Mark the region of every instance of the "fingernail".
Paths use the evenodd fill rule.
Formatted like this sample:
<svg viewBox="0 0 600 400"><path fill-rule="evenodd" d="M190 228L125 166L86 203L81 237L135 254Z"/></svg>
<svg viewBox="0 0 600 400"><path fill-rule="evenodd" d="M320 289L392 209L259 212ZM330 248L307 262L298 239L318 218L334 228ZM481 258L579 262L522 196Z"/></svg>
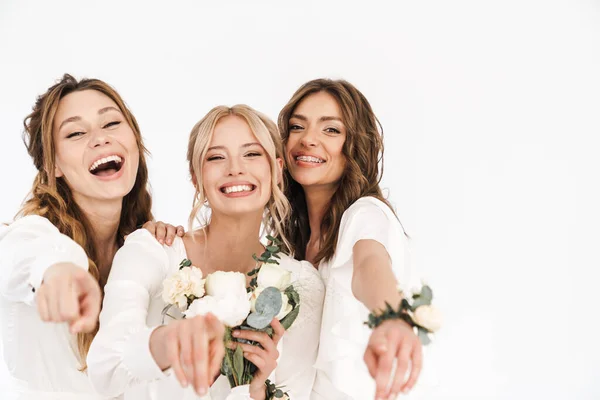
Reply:
<svg viewBox="0 0 600 400"><path fill-rule="evenodd" d="M237 331L233 331L232 335L237 337L238 336L240 335L240 332L236 330Z"/></svg>
<svg viewBox="0 0 600 400"><path fill-rule="evenodd" d="M160 239L162 240L159 240L160 245L161 244L164 244L164 240Z"/></svg>
<svg viewBox="0 0 600 400"><path fill-rule="evenodd" d="M207 391L205 387L201 387L200 389L199 387L198 393L200 396L204 396L207 392Z"/></svg>
<svg viewBox="0 0 600 400"><path fill-rule="evenodd" d="M170 241L169 239L167 242L168 245L171 245L172 243L171 239Z"/></svg>

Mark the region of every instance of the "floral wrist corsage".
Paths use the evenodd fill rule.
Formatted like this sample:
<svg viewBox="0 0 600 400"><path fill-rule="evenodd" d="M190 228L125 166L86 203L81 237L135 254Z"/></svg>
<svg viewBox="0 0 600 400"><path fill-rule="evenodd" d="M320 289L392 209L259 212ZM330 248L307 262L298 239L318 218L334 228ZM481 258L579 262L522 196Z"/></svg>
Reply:
<svg viewBox="0 0 600 400"><path fill-rule="evenodd" d="M290 400L288 393L283 391L280 386L279 388L268 379L265 381L266 391L266 400Z"/></svg>
<svg viewBox="0 0 600 400"><path fill-rule="evenodd" d="M428 345L431 341L430 334L438 331L441 326L441 314L438 309L431 305L433 297L433 292L429 286L424 285L419 293L414 293L410 301L404 297L396 311L387 301L385 310L371 312L368 317L368 321L364 323L371 328L375 328L387 320L396 319L401 319L417 330L417 334L423 345Z"/></svg>

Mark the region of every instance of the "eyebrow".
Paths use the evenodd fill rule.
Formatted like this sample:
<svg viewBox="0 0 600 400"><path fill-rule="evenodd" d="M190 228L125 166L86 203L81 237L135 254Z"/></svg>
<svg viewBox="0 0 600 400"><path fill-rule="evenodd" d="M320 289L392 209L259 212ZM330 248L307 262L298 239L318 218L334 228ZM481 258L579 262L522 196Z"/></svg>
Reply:
<svg viewBox="0 0 600 400"><path fill-rule="evenodd" d="M323 116L319 118L320 123L321 122L332 121L339 121L340 123L344 123L343 122L340 117L330 116ZM290 118L295 118L304 121L308 121L308 119L306 116L299 114L292 114Z"/></svg>
<svg viewBox="0 0 600 400"><path fill-rule="evenodd" d="M256 142L250 142L252 143L247 143L242 145L241 147L244 148L255 146L259 146L262 147L262 145L260 143ZM206 151L217 150L224 150L226 149L225 146L212 146Z"/></svg>
<svg viewBox="0 0 600 400"><path fill-rule="evenodd" d="M66 124L72 122L76 122L81 120L81 116L74 116L66 119L60 124L59 129L59 130ZM120 110L112 106L108 106L103 108L98 111L98 115L100 115L104 114L109 111L115 111L121 114Z"/></svg>

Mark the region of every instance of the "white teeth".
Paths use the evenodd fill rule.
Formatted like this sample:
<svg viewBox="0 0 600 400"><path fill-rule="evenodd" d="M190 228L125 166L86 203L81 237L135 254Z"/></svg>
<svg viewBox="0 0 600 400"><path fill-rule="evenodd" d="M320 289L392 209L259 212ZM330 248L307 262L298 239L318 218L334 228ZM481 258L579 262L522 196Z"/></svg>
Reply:
<svg viewBox="0 0 600 400"><path fill-rule="evenodd" d="M300 161L318 163L322 163L325 161L321 159L316 157L310 156L299 156L295 158L297 159L296 160Z"/></svg>
<svg viewBox="0 0 600 400"><path fill-rule="evenodd" d="M93 171L101 165L112 161L119 163L123 162L122 161L121 157L117 155L112 155L98 160L94 162L90 168L90 172Z"/></svg>
<svg viewBox="0 0 600 400"><path fill-rule="evenodd" d="M233 193L245 191L250 191L252 190L252 186L248 185L238 185L234 186L230 186L223 189L224 193L229 194L229 193Z"/></svg>

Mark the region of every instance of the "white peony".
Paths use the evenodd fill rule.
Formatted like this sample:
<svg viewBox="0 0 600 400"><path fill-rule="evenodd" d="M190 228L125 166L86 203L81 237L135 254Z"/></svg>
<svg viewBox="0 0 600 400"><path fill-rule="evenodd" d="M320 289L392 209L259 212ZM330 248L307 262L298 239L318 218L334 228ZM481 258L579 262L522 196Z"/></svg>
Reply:
<svg viewBox="0 0 600 400"><path fill-rule="evenodd" d="M197 315L203 315L211 313L227 326L232 327L240 325L246 318L250 311L250 302L245 292L243 296L230 295L222 297L216 297L208 295L193 301L188 310L184 312L186 318L191 318Z"/></svg>
<svg viewBox="0 0 600 400"><path fill-rule="evenodd" d="M289 298L286 294L282 292L281 294L282 298L282 306L279 313L274 317L279 320L283 319L288 313L292 311L293 307L289 302ZM264 289L263 287L258 287L253 290L250 300L251 304L251 311L254 312L256 311L255 306L256 301Z"/></svg>
<svg viewBox="0 0 600 400"><path fill-rule="evenodd" d="M419 325L432 332L439 330L442 324L442 315L440 311L436 308L430 305L423 305L416 308L414 312L413 319L415 323Z"/></svg>
<svg viewBox="0 0 600 400"><path fill-rule="evenodd" d="M165 302L169 304L176 304L180 309L184 309L187 305L187 296L202 297L205 293L205 285L202 272L199 268L192 266L190 267L185 267L179 270L174 274L163 281L163 286L162 297Z"/></svg>
<svg viewBox="0 0 600 400"><path fill-rule="evenodd" d="M289 286L291 282L291 272L281 267L280 265L274 264L264 263L261 267L258 273L257 280L257 286L262 288L271 287L275 287L281 291L285 290Z"/></svg>
<svg viewBox="0 0 600 400"><path fill-rule="evenodd" d="M242 295L246 295L246 278L243 273L235 272L216 271L208 275L206 278L205 286L206 294L217 298L230 297L241 297Z"/></svg>

